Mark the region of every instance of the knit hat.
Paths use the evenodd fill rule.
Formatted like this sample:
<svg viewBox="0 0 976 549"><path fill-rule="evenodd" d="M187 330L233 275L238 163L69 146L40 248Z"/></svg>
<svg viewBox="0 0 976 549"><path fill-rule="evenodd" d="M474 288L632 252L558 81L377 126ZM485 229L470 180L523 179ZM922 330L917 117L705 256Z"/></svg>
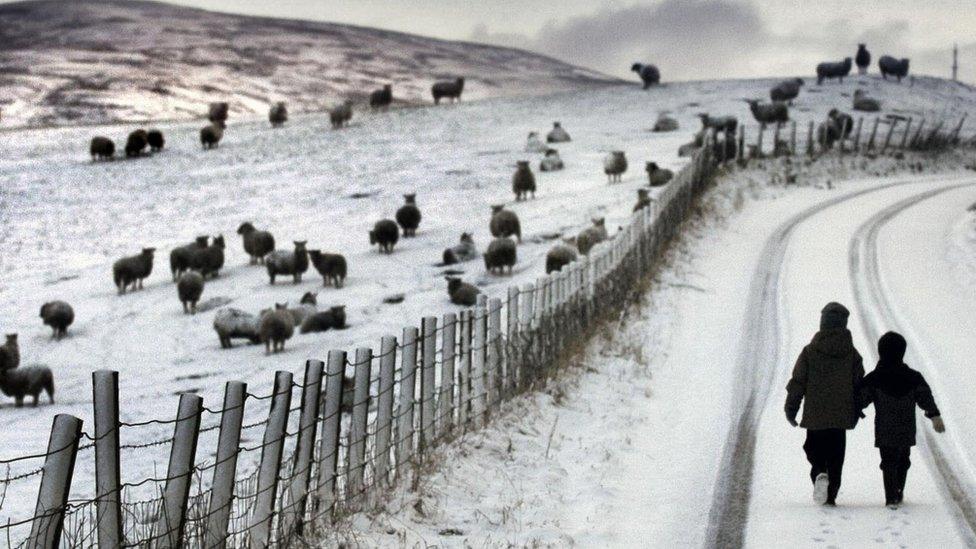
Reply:
<svg viewBox="0 0 976 549"><path fill-rule="evenodd" d="M886 365L900 365L903 361L907 346L907 343L903 336L895 332L889 331L882 336L878 342L879 364Z"/></svg>
<svg viewBox="0 0 976 549"><path fill-rule="evenodd" d="M850 314L847 308L840 304L835 302L830 302L822 309L821 313L820 330L847 328L847 321Z"/></svg>

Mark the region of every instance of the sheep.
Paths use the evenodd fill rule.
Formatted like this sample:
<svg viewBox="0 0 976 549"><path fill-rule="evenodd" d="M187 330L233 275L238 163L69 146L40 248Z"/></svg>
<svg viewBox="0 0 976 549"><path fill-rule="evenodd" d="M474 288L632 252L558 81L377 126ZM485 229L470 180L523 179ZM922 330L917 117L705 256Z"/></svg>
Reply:
<svg viewBox="0 0 976 549"><path fill-rule="evenodd" d="M533 131L528 134L525 148L525 152L530 153L538 153L545 152L548 148L544 142L540 138L537 132Z"/></svg>
<svg viewBox="0 0 976 549"><path fill-rule="evenodd" d="M200 131L200 140L204 150L217 148L223 136L223 128L215 123L204 127Z"/></svg>
<svg viewBox="0 0 976 549"><path fill-rule="evenodd" d="M416 204L416 194L404 194L405 203L397 211L395 215L395 219L402 229L404 238L415 236L417 228L422 220L422 216L420 211Z"/></svg>
<svg viewBox="0 0 976 549"><path fill-rule="evenodd" d="M547 149L543 158L540 162L539 169L544 172L558 171L564 169L564 164L559 155L558 151L555 149Z"/></svg>
<svg viewBox="0 0 976 549"><path fill-rule="evenodd" d="M369 231L369 235L370 245L379 245L379 249L381 253L392 253L393 249L399 238L399 228L395 221L387 219L382 219L374 224L373 229Z"/></svg>
<svg viewBox="0 0 976 549"><path fill-rule="evenodd" d="M298 307L288 309L288 311L292 316L294 326L301 326L306 319L318 312L317 307L317 298L315 293L311 292L306 292L302 297L299 303Z"/></svg>
<svg viewBox="0 0 976 549"><path fill-rule="evenodd" d="M604 172L608 177L608 183L620 182L623 173L626 172L628 166L624 151L611 151L604 159Z"/></svg>
<svg viewBox="0 0 976 549"><path fill-rule="evenodd" d="M45 303L41 306L39 315L45 325L51 326L53 330L53 338L59 339L67 334L67 328L73 323L74 317L74 312L72 307L66 302L58 300Z"/></svg>
<svg viewBox="0 0 976 549"><path fill-rule="evenodd" d="M654 187L662 186L668 183L673 178L673 171L659 167L656 162L647 162L645 169L648 175L648 182L649 186Z"/></svg>
<svg viewBox="0 0 976 549"><path fill-rule="evenodd" d="M280 274L285 275L292 275L294 283L297 284L301 282L302 274L308 270L309 262L306 246L307 241L294 241L294 251L277 250L271 253L266 256L266 267L270 280L270 284L274 286L276 276Z"/></svg>
<svg viewBox="0 0 976 549"><path fill-rule="evenodd" d="M458 245L445 249L443 253L443 265L451 265L476 259L478 254L472 235L466 232L461 234Z"/></svg>
<svg viewBox="0 0 976 549"><path fill-rule="evenodd" d="M251 222L244 222L238 227L237 234L242 236L244 250L250 256L250 265L260 264L264 263L266 255L275 250L275 240L273 236L270 232L257 230Z"/></svg>
<svg viewBox="0 0 976 549"><path fill-rule="evenodd" d="M778 83L770 89L770 99L775 102L784 102L791 103L798 95L801 88L805 82L800 78L793 79L785 80Z"/></svg>
<svg viewBox="0 0 976 549"><path fill-rule="evenodd" d="M157 129L150 129L147 133L147 142L150 148L151 152L159 152L165 147L165 139L163 133Z"/></svg>
<svg viewBox="0 0 976 549"><path fill-rule="evenodd" d="M648 64L634 63L631 68L631 71L636 72L640 77L643 83L643 89L647 89L653 85L658 85L660 82L660 72L656 66L652 64Z"/></svg>
<svg viewBox="0 0 976 549"><path fill-rule="evenodd" d="M730 160L736 158L737 148L737 142L734 134L730 132L724 132L722 139L718 139L718 133L712 144L713 155L720 161Z"/></svg>
<svg viewBox="0 0 976 549"><path fill-rule="evenodd" d="M738 125L738 121L736 117L732 116L719 116L715 117L711 116L707 113L699 113L697 116L701 119L702 123L701 131L699 132L700 136L696 136L696 139L701 140L704 136L704 132L709 129L713 129L716 133L730 131L734 133L737 129ZM699 141L699 147L702 145Z"/></svg>
<svg viewBox="0 0 976 549"><path fill-rule="evenodd" d="M113 159L115 150L115 144L111 139L101 136L96 136L91 139L90 146L90 154L93 160L92 161Z"/></svg>
<svg viewBox="0 0 976 549"><path fill-rule="evenodd" d="M697 150L703 146L705 135L708 129L704 127L693 136L693 140L690 142L679 146L678 153L679 158L693 155Z"/></svg>
<svg viewBox="0 0 976 549"><path fill-rule="evenodd" d="M858 45L858 49L855 58L855 63L858 68L859 75L866 75L871 61L871 54L866 48L865 44L862 43Z"/></svg>
<svg viewBox="0 0 976 549"><path fill-rule="evenodd" d="M282 304L276 303L274 310L264 313L261 317L259 323L259 333L261 342L265 344L266 350L266 354L277 353L284 350L285 341L291 338L294 333L294 324L293 317L287 309L287 304Z"/></svg>
<svg viewBox="0 0 976 549"><path fill-rule="evenodd" d="M439 103L442 98L447 98L453 101L460 102L462 93L464 88L465 79L460 77L453 81L439 81L432 85L431 91L435 105Z"/></svg>
<svg viewBox="0 0 976 549"><path fill-rule="evenodd" d="M392 87L390 84L386 84L381 89L372 91L369 97L369 104L372 109L387 109L392 102Z"/></svg>
<svg viewBox="0 0 976 549"><path fill-rule="evenodd" d="M546 274L559 271L565 266L577 260L578 256L577 251L570 247L564 244L558 244L550 249L546 256L546 265L545 263Z"/></svg>
<svg viewBox="0 0 976 549"><path fill-rule="evenodd" d="M116 261L113 265L113 279L118 290L119 294L125 294L127 287L131 284L134 290L143 288L143 280L151 274L153 265L153 259L155 248L149 248L143 248L141 253L137 255L125 257Z"/></svg>
<svg viewBox="0 0 976 549"><path fill-rule="evenodd" d="M288 119L287 107L285 102L277 102L269 108L269 122L272 128L277 128L283 126Z"/></svg>
<svg viewBox="0 0 976 549"><path fill-rule="evenodd" d="M0 389L5 395L15 397L16 407L22 407L24 397L28 395L33 396L33 406L38 406L40 392L46 392L49 398L50 403L54 404L54 384L52 371L47 366L27 366L18 368L4 369L0 370Z"/></svg>
<svg viewBox="0 0 976 549"><path fill-rule="evenodd" d="M876 99L868 96L863 90L857 89L854 93L852 106L853 110L865 112L877 112L881 110L880 102Z"/></svg>
<svg viewBox="0 0 976 549"><path fill-rule="evenodd" d="M329 114L330 122L333 129L340 129L348 125L353 115L352 104L351 100L347 100L334 108L330 109Z"/></svg>
<svg viewBox="0 0 976 549"><path fill-rule="evenodd" d="M596 244L605 240L609 237L605 227L605 218L594 218L592 221L593 225L585 229L579 233L576 239L577 247L581 254L586 255Z"/></svg>
<svg viewBox="0 0 976 549"><path fill-rule="evenodd" d="M221 128L221 129L226 128L226 122L228 117L229 105L227 102L214 102L209 104L208 113L208 120L214 125Z"/></svg>
<svg viewBox="0 0 976 549"><path fill-rule="evenodd" d="M492 205L492 215L490 221L490 232L493 237L508 237L514 235L517 239L521 243L521 233L520 222L518 216L510 210L504 209L504 205Z"/></svg>
<svg viewBox="0 0 976 549"><path fill-rule="evenodd" d="M503 274L507 267L508 273L511 274L512 268L517 261L517 256L516 243L508 237L501 237L493 240L489 245L484 256L485 265L488 272L493 273Z"/></svg>
<svg viewBox="0 0 976 549"><path fill-rule="evenodd" d="M637 195L638 193L637 201L632 211L636 212L650 205L654 201L650 196L648 189L637 189Z"/></svg>
<svg viewBox="0 0 976 549"><path fill-rule="evenodd" d="M261 341L259 330L259 317L234 308L221 308L216 312L213 322L213 326L218 336L222 348L232 348L232 338L246 338L254 345Z"/></svg>
<svg viewBox="0 0 976 549"><path fill-rule="evenodd" d="M188 271L180 276L177 286L178 297L182 305L185 314L196 314L196 305L202 295L204 288L204 277L199 273L195 271Z"/></svg>
<svg viewBox="0 0 976 549"><path fill-rule="evenodd" d="M178 281L180 275L191 267L192 257L195 250L207 249L209 237L205 235L197 237L195 241L186 245L177 247L172 250L170 254L170 265L172 277L174 282Z"/></svg>
<svg viewBox="0 0 976 549"><path fill-rule="evenodd" d="M535 178L529 166L529 161L517 161L517 167L515 172L512 177L512 190L516 197L516 202L528 198L529 193L535 199L536 183Z"/></svg>
<svg viewBox="0 0 976 549"><path fill-rule="evenodd" d="M679 130L679 124L677 120L663 113L659 113L652 130L654 132L669 132Z"/></svg>
<svg viewBox="0 0 976 549"><path fill-rule="evenodd" d="M347 263L345 258L342 254L324 253L319 250L308 250L309 257L313 266L320 274L323 278L323 286L331 285L336 288L342 288L345 279L347 275Z"/></svg>
<svg viewBox="0 0 976 549"><path fill-rule="evenodd" d="M445 277L448 283L447 292L451 303L458 305L470 307L476 305L477 301L477 297L481 292L477 287L471 284L463 282L459 277Z"/></svg>
<svg viewBox="0 0 976 549"><path fill-rule="evenodd" d="M840 83L843 83L843 78L850 73L852 61L851 57L846 57L842 62L823 62L817 65L816 69L817 79L817 84L822 85L824 80L835 78L839 79Z"/></svg>
<svg viewBox="0 0 976 549"><path fill-rule="evenodd" d="M334 306L325 311L317 312L305 319L299 328L302 334L317 332L323 332L332 329L340 329L345 327L346 319L345 306Z"/></svg>
<svg viewBox="0 0 976 549"><path fill-rule="evenodd" d="M555 143L570 142L571 139L568 133L561 125L559 121L553 123L553 127L547 135L547 143Z"/></svg>
<svg viewBox="0 0 976 549"><path fill-rule="evenodd" d="M837 127L840 135L844 140L852 134L854 126L854 121L851 116L836 109L831 109L828 113L828 117L832 120Z"/></svg>
<svg viewBox="0 0 976 549"><path fill-rule="evenodd" d="M788 106L783 102L762 103L757 100L746 100L754 117L763 127L767 124L773 123L780 125L789 121Z"/></svg>
<svg viewBox="0 0 976 549"><path fill-rule="evenodd" d="M6 341L0 348L0 370L14 369L20 366L20 354L17 333L6 334Z"/></svg>
<svg viewBox="0 0 976 549"><path fill-rule="evenodd" d="M190 268L199 271L201 275L205 278L209 277L216 278L224 264L225 259L224 255L225 243L223 235L217 235L209 246L192 249L190 253Z"/></svg>
<svg viewBox="0 0 976 549"><path fill-rule="evenodd" d="M816 139L823 149L831 149L836 141L840 138L840 132L838 127L832 119L828 117L828 119L818 124L816 131Z"/></svg>
<svg viewBox="0 0 976 549"><path fill-rule="evenodd" d="M131 158L141 156L148 146L148 133L144 130L140 129L134 131L129 134L125 147L125 156Z"/></svg>
<svg viewBox="0 0 976 549"><path fill-rule="evenodd" d="M891 56L886 55L879 58L879 68L884 80L887 80L887 76L891 75L896 77L898 82L900 83L902 78L907 76L909 71L909 59L903 58L899 60Z"/></svg>

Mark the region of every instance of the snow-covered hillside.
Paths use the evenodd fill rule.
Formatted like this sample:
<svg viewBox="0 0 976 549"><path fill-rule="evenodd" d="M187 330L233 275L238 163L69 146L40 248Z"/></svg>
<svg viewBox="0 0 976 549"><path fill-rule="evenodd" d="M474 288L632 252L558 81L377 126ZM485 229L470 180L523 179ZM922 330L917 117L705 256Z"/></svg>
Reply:
<svg viewBox="0 0 976 549"><path fill-rule="evenodd" d="M153 2L112 0L69 2L41 0L0 5L0 127L103 123L139 120L185 120L203 117L208 101L231 101L232 115L266 113L271 101L286 100L294 112L320 111L348 97L358 101L382 84L391 83L397 103L430 103L430 84L436 80L466 76L465 99L549 93L611 82L616 79L540 55L512 49L437 39L346 25L222 14Z"/></svg>

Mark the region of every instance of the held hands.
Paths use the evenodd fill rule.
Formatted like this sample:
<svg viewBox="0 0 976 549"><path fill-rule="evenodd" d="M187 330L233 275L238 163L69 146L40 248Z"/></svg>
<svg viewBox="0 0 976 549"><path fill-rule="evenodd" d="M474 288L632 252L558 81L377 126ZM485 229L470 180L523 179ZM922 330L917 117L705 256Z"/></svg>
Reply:
<svg viewBox="0 0 976 549"><path fill-rule="evenodd" d="M797 427L798 425L797 421L796 421L795 417L794 417L788 413L787 412L786 416L788 423L793 427Z"/></svg>
<svg viewBox="0 0 976 549"><path fill-rule="evenodd" d="M941 416L936 416L931 418L932 425L934 430L938 433L945 433L945 426Z"/></svg>

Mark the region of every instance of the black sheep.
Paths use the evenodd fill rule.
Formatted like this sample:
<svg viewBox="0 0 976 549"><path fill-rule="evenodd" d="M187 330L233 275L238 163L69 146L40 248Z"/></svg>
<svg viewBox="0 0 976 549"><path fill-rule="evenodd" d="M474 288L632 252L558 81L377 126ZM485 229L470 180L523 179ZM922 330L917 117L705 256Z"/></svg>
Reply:
<svg viewBox="0 0 976 549"><path fill-rule="evenodd" d="M203 248L195 248L191 250L190 259L190 268L199 271L205 280L207 277L216 278L224 264L225 259L224 255L225 243L224 238L221 234L215 237L210 245Z"/></svg>
<svg viewBox="0 0 976 549"><path fill-rule="evenodd" d="M294 241L294 251L277 250L269 254L266 258L266 267L272 286L275 282L276 276L280 274L289 275L293 275L293 281L296 285L301 282L302 274L307 271L309 264L308 254L306 248L306 241Z"/></svg>
<svg viewBox="0 0 976 549"><path fill-rule="evenodd" d="M636 212L644 208L649 206L653 201L650 196L648 189L638 189L637 192L638 194L637 201L632 211Z"/></svg>
<svg viewBox="0 0 976 549"><path fill-rule="evenodd" d="M210 103L208 111L208 120L216 126L221 128L225 128L229 110L229 104L226 102L213 102L215 103Z"/></svg>
<svg viewBox="0 0 976 549"><path fill-rule="evenodd" d="M570 247L563 244L558 244L548 251L546 258L546 274L559 271L565 266L577 260L578 256L577 251Z"/></svg>
<svg viewBox="0 0 976 549"><path fill-rule="evenodd" d="M535 178L529 166L529 161L517 161L517 168L512 178L512 189L517 201L520 201L527 198L529 194L535 199L536 183Z"/></svg>
<svg viewBox="0 0 976 549"><path fill-rule="evenodd" d="M465 79L460 77L453 81L440 81L432 85L431 91L435 104L438 104L442 98L447 98L453 101L460 101L464 87Z"/></svg>
<svg viewBox="0 0 976 549"><path fill-rule="evenodd" d="M223 128L215 123L204 127L200 131L200 138L201 144L204 149L212 149L217 148L223 136Z"/></svg>
<svg viewBox="0 0 976 549"><path fill-rule="evenodd" d="M383 86L381 89L372 91L369 97L370 108L377 109L387 108L392 102L392 86L389 84Z"/></svg>
<svg viewBox="0 0 976 549"><path fill-rule="evenodd" d="M817 65L816 71L818 79L816 84L821 85L825 79L836 78L843 84L843 78L849 74L851 69L852 61L851 57L846 57L842 62L824 62Z"/></svg>
<svg viewBox="0 0 976 549"><path fill-rule="evenodd" d="M161 131L157 129L150 129L146 135L148 144L152 152L159 152L165 147L165 139Z"/></svg>
<svg viewBox="0 0 976 549"><path fill-rule="evenodd" d="M286 104L283 102L279 102L271 106L269 113L269 122L273 128L281 127L288 119L288 114Z"/></svg>
<svg viewBox="0 0 976 549"><path fill-rule="evenodd" d="M658 85L660 82L660 72L656 66L652 64L633 63L631 70L639 75L643 83L643 89L647 89L653 85Z"/></svg>
<svg viewBox="0 0 976 549"><path fill-rule="evenodd" d="M382 253L392 253L393 249L399 238L399 228L395 221L387 219L383 219L375 223L374 228L369 233L370 244L374 245L378 244Z"/></svg>
<svg viewBox="0 0 976 549"><path fill-rule="evenodd" d="M315 313L304 320L300 327L300 333L324 332L330 329L340 329L345 327L346 318L344 306L332 306L328 310Z"/></svg>
<svg viewBox="0 0 976 549"><path fill-rule="evenodd" d="M125 155L131 158L141 156L148 146L148 135L146 131L140 129L132 132L128 137L125 148Z"/></svg>
<svg viewBox="0 0 976 549"><path fill-rule="evenodd" d="M879 68L882 75L883 79L887 80L888 75L895 76L900 84L902 78L907 76L909 71L909 59L905 58L899 60L891 56L886 55L879 58Z"/></svg>
<svg viewBox="0 0 976 549"><path fill-rule="evenodd" d="M195 241L186 245L177 247L172 250L170 256L170 267L174 282L178 281L180 275L191 268L192 262L192 256L195 250L207 249L209 237L205 235L197 237Z"/></svg>
<svg viewBox="0 0 976 549"><path fill-rule="evenodd" d="M486 269L491 273L503 274L507 268L509 275L517 261L517 252L516 243L508 237L493 239L484 255Z"/></svg>
<svg viewBox="0 0 976 549"><path fill-rule="evenodd" d="M116 261L113 265L113 279L117 287L120 294L124 294L128 286L132 285L133 289L141 289L143 286L143 280L151 274L153 265L153 256L156 248L144 248L139 255L125 257Z"/></svg>
<svg viewBox="0 0 976 549"><path fill-rule="evenodd" d="M347 275L347 265L345 257L341 254L323 253L319 250L309 250L308 252L312 264L323 278L323 287L331 284L336 288L341 288Z"/></svg>
<svg viewBox="0 0 976 549"><path fill-rule="evenodd" d="M855 63L858 68L859 75L866 75L871 62L871 54L866 48L865 44L862 43L858 45L858 49L855 58Z"/></svg>
<svg viewBox="0 0 976 549"><path fill-rule="evenodd" d="M111 139L101 136L96 136L91 139L90 146L90 154L93 160L106 160L110 159L114 156L115 146Z"/></svg>
<svg viewBox="0 0 976 549"><path fill-rule="evenodd" d="M446 277L448 284L447 290L451 303L458 305L466 306L470 307L476 305L477 301L477 296L481 293L479 289L473 285L463 282L460 278L454 277Z"/></svg>
<svg viewBox="0 0 976 549"><path fill-rule="evenodd" d="M416 194L404 194L405 203L397 211L395 215L395 219L402 229L404 238L415 236L416 230L421 222L422 216L420 211L416 204Z"/></svg>
<svg viewBox="0 0 976 549"><path fill-rule="evenodd" d="M203 292L204 286L204 278L200 273L193 271L188 271L181 276L177 284L178 296L184 310L184 314L196 314L196 306Z"/></svg>
<svg viewBox="0 0 976 549"><path fill-rule="evenodd" d="M40 317L45 325L51 326L53 330L53 338L59 339L67 334L67 329L73 322L75 316L73 309L67 302L57 300L43 304L40 310Z"/></svg>
<svg viewBox="0 0 976 549"><path fill-rule="evenodd" d="M237 230L237 234L242 235L244 251L250 256L250 264L263 264L267 254L275 250L275 241L273 236L270 232L257 230L250 222L243 222Z"/></svg>
<svg viewBox="0 0 976 549"><path fill-rule="evenodd" d="M490 221L490 231L493 237L504 237L515 236L521 243L521 236L520 221L516 213L506 209L505 210L503 205L492 205L492 215Z"/></svg>
<svg viewBox="0 0 976 549"><path fill-rule="evenodd" d="M788 106L784 103L779 102L765 103L761 103L757 100L748 100L752 114L756 120L763 126L767 124L775 124L780 125L789 121Z"/></svg>

